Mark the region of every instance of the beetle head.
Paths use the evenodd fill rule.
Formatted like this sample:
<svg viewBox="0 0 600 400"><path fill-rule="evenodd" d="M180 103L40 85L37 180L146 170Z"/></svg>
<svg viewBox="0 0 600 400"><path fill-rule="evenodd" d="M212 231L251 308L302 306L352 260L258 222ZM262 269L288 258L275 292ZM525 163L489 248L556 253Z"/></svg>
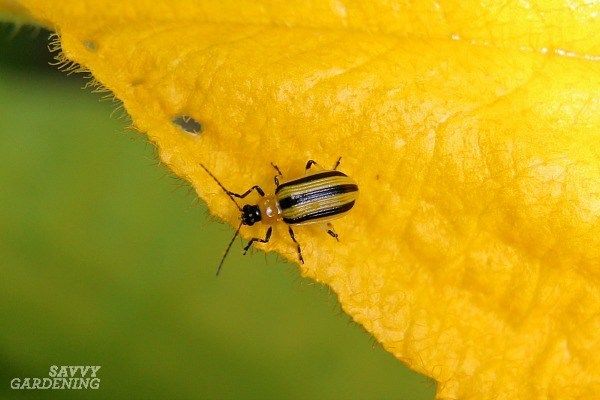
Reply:
<svg viewBox="0 0 600 400"><path fill-rule="evenodd" d="M242 218L242 224L245 225L252 226L257 222L261 221L261 214L258 205L252 205L248 204L243 206L242 211L241 220Z"/></svg>

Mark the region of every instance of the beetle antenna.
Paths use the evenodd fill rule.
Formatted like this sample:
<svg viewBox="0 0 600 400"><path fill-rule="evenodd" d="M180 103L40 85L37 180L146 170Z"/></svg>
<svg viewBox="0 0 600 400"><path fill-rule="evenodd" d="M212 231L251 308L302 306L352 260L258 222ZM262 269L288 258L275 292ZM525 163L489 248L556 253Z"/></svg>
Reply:
<svg viewBox="0 0 600 400"><path fill-rule="evenodd" d="M228 254L231 248L234 241L238 235L243 224L242 221L236 230L235 233L227 247L225 252L221 260L216 272L216 276L218 276L220 272L226 257Z"/></svg>
<svg viewBox="0 0 600 400"><path fill-rule="evenodd" d="M229 193L232 193L224 187L224 186L201 162L200 165L213 179L222 189L228 196L233 202L235 204L239 211L242 211L241 207L238 204L235 200L233 196Z"/></svg>

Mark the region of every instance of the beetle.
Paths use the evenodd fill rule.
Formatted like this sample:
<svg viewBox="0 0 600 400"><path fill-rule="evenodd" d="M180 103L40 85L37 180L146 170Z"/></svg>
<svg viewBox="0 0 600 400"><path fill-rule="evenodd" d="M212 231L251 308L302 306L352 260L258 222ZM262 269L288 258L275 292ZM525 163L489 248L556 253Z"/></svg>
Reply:
<svg viewBox="0 0 600 400"><path fill-rule="evenodd" d="M205 165L199 164L228 196L234 203L240 212L240 223L227 247L218 267L216 273L218 275L234 241L243 225L251 226L260 221L268 227L264 238L251 238L243 250L245 255L254 242L266 243L270 240L274 223L282 222L287 224L290 237L295 244L300 262L304 263L301 247L296 239L292 226L319 223L326 223L328 228L326 232L335 239L339 241L338 235L334 231L330 221L344 215L352 209L358 196L358 185L352 179L342 172L337 170L341 161L340 156L331 170L322 169L313 159L307 162L305 168L305 176L289 180L283 180L283 175L277 165L271 163L277 174L274 178L275 190L273 195L266 195L263 189L257 184L240 194L228 190L208 169ZM255 190L260 197L256 204L245 204L242 208L234 198L244 199ZM316 165L320 170L310 169Z"/></svg>

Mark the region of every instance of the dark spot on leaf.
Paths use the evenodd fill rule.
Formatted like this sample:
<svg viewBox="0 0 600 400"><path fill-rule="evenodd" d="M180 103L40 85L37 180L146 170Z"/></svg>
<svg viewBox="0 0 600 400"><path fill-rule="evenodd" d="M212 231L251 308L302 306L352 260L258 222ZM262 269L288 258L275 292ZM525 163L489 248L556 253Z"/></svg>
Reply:
<svg viewBox="0 0 600 400"><path fill-rule="evenodd" d="M202 124L190 116L186 115L181 115L173 118L172 123L176 125L186 132L197 135L202 132Z"/></svg>
<svg viewBox="0 0 600 400"><path fill-rule="evenodd" d="M91 40L84 40L83 43L84 47L88 50L93 52L97 51L97 43Z"/></svg>
<svg viewBox="0 0 600 400"><path fill-rule="evenodd" d="M138 86L146 82L144 78L137 78L131 81L131 86Z"/></svg>

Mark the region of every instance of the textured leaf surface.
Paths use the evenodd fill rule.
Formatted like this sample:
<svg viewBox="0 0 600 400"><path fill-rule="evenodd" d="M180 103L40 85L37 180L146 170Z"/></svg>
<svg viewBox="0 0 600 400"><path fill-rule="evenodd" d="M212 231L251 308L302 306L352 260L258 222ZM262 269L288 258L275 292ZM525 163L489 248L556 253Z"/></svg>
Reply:
<svg viewBox="0 0 600 400"><path fill-rule="evenodd" d="M599 3L539 1L519 4L451 1L414 3L333 1L273 2L220 1L196 2L101 1L97 2L23 0L24 4L36 18L59 31L65 56L84 65L122 101L138 127L159 147L162 160L177 174L190 180L215 213L235 225L238 216L234 207L197 165L205 162L230 188L240 191L255 183L270 188L273 172L268 162L275 161L286 174L298 174L309 157L327 165L343 155L342 169L358 181L362 193L355 211L335 224L342 241L338 245L317 226L297 230L307 261L301 273L332 286L345 310L403 362L439 381L437 397L493 399L598 398L600 383L600 43L598 24ZM295 251L282 228L265 250L275 250L295 261ZM185 114L202 123L201 134L185 133L171 121ZM244 237L262 236L264 228L244 228Z"/></svg>

